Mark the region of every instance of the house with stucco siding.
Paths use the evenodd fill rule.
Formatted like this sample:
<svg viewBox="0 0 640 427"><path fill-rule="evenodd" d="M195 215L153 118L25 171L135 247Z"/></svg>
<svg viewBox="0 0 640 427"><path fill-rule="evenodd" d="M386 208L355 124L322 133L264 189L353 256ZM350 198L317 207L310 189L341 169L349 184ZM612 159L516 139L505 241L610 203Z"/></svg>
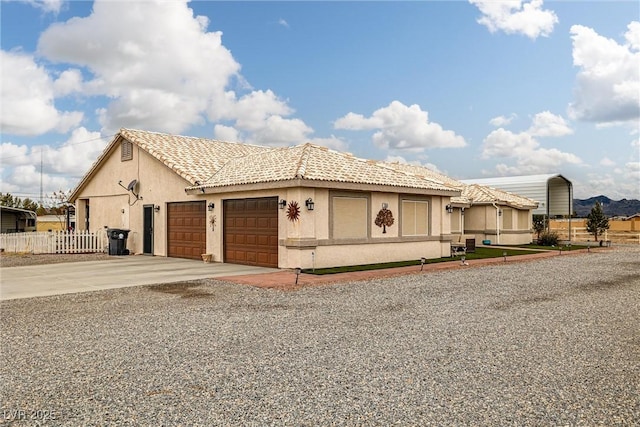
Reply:
<svg viewBox="0 0 640 427"><path fill-rule="evenodd" d="M216 261L285 268L338 266L448 256L452 241L472 236L478 245L488 239L494 244L518 244L531 242L531 212L537 205L531 200L493 188L466 184L421 166L367 160L311 144L274 148L128 129L121 129L71 194L76 207L76 229L101 232L108 228L130 229L127 245L130 253L199 259L203 253L211 254Z"/></svg>
<svg viewBox="0 0 640 427"><path fill-rule="evenodd" d="M512 245L529 244L532 240L532 216L534 211L538 206L538 202L523 196L488 186L468 183L457 180L439 172L421 166L395 163L389 163L390 167L430 179L456 189L460 190L460 195L452 197L449 207L451 232L453 241L465 242L467 238L473 238L477 246L488 240L491 244Z"/></svg>
<svg viewBox="0 0 640 427"><path fill-rule="evenodd" d="M274 148L128 129L121 129L71 194L70 201L76 205L76 229L101 232L107 228L130 229L127 245L130 253L199 259L203 253L212 254L214 261L284 268L327 267L450 256L452 199L461 197L462 191L422 172L416 173L388 163L369 160L311 144Z"/></svg>

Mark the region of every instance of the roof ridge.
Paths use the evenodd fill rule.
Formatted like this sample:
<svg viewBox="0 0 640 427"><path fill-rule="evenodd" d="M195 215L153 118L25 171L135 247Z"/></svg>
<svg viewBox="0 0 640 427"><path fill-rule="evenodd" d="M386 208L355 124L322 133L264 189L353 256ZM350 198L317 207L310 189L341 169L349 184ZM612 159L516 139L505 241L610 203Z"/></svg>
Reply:
<svg viewBox="0 0 640 427"><path fill-rule="evenodd" d="M308 142L302 145L302 152L299 159L295 169L295 177L300 179L304 179L308 165L308 161L311 155L311 150L314 146ZM299 146L295 146L291 148L295 148Z"/></svg>
<svg viewBox="0 0 640 427"><path fill-rule="evenodd" d="M163 132L142 130L138 129L122 128L120 130L120 134L124 136L123 132L129 133L133 135L137 133L146 134L152 134L160 136L179 138L182 138L195 141L207 141L228 145L238 145L262 148L266 150L270 150L276 147L274 147L237 141L230 141L217 139L213 138L190 136L186 135L169 133ZM138 143L137 141L132 141Z"/></svg>
<svg viewBox="0 0 640 427"><path fill-rule="evenodd" d="M393 170L397 172L402 173L407 176L418 178L427 181L453 188L457 188L442 180L437 179L429 177L425 175L421 175L411 172L407 170L398 169L393 167L394 164L400 167L406 165L412 167L421 168L430 171L432 170L423 166L416 165L404 164L398 162L376 161L380 167Z"/></svg>

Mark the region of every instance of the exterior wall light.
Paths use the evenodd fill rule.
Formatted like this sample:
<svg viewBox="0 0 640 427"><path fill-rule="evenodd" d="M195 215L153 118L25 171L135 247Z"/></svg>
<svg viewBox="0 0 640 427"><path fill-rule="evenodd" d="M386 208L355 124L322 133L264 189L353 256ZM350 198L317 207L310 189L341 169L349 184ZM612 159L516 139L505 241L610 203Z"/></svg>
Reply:
<svg viewBox="0 0 640 427"><path fill-rule="evenodd" d="M156 213L160 211L160 207L159 205L155 205L154 208L154 210Z"/></svg>
<svg viewBox="0 0 640 427"><path fill-rule="evenodd" d="M279 209L284 209L286 207L287 203L287 201L283 199L280 199L279 203L278 201Z"/></svg>
<svg viewBox="0 0 640 427"><path fill-rule="evenodd" d="M461 215L464 215L465 213L465 208L461 208Z"/></svg>
<svg viewBox="0 0 640 427"><path fill-rule="evenodd" d="M211 202L207 205L208 211L213 211L215 207L215 204L212 202Z"/></svg>
<svg viewBox="0 0 640 427"><path fill-rule="evenodd" d="M308 210L313 211L314 209L314 203L312 199L313 198L308 198L305 202L305 204Z"/></svg>
<svg viewBox="0 0 640 427"><path fill-rule="evenodd" d="M449 213L453 213L453 208L451 204L447 204L449 205L446 205L446 211Z"/></svg>

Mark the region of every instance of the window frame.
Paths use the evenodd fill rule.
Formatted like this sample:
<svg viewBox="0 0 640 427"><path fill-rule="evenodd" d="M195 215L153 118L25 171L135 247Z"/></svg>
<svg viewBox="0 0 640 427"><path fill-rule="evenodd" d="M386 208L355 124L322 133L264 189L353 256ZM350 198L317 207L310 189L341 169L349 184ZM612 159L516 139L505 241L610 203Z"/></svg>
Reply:
<svg viewBox="0 0 640 427"><path fill-rule="evenodd" d="M371 197L370 193L351 192L331 191L329 195L329 238L333 240L345 240L364 241L371 238ZM361 237L342 237L336 235L334 200L337 198L363 199L366 203L366 235Z"/></svg>
<svg viewBox="0 0 640 427"><path fill-rule="evenodd" d="M432 203L431 199L415 197L411 197L403 196L400 200L400 237L426 237L431 236L431 209ZM406 203L422 203L426 205L426 234L405 234L405 209L404 204ZM417 221L414 221L414 233L416 230Z"/></svg>

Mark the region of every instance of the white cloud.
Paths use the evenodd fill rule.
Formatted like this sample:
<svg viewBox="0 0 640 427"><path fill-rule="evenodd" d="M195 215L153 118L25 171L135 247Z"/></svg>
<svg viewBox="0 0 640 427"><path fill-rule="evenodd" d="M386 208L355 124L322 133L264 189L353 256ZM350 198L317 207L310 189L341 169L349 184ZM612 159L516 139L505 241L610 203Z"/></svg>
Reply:
<svg viewBox="0 0 640 427"><path fill-rule="evenodd" d="M107 143L106 139L101 137L99 133L89 131L84 128L77 128L71 134L68 140L59 146L35 146L17 145L7 141L0 146L0 157L4 166L8 166L12 168L2 180L2 191L15 191L15 188L39 188L40 182L40 162L42 158L43 183L46 191L50 192L68 188L76 184L78 179L84 175L103 150Z"/></svg>
<svg viewBox="0 0 640 427"><path fill-rule="evenodd" d="M46 159L48 165L48 169L56 173L73 176L78 178L84 175L106 146L107 141L97 132L91 132L84 128L78 128L73 131L70 137L64 144L59 147L44 147L44 159Z"/></svg>
<svg viewBox="0 0 640 427"><path fill-rule="evenodd" d="M573 64L581 69L577 74L574 101L569 106L570 117L580 120L606 124L638 120L640 116L640 40L640 22L634 21L628 25L624 44L620 44L614 40L601 36L592 29L581 25L573 25L570 30L573 41Z"/></svg>
<svg viewBox="0 0 640 427"><path fill-rule="evenodd" d="M340 138L336 137L332 135L331 137L327 138L312 138L309 142L314 144L323 146L339 151L345 151L349 148L347 142Z"/></svg>
<svg viewBox="0 0 640 427"><path fill-rule="evenodd" d="M3 165L13 166L22 165L30 163L34 161L30 154L30 149L25 145L16 145L10 142L3 142L0 146L0 158Z"/></svg>
<svg viewBox="0 0 640 427"><path fill-rule="evenodd" d="M301 120L288 118L294 111L271 91L254 91L240 96L227 89L233 84L243 90L250 90L252 86L239 74L240 66L222 42L222 32L207 32L209 21L207 17L194 15L186 0L174 1L115 2L106 0L96 0L91 15L51 26L41 35L38 46L39 53L55 62L73 64L87 70L88 80L82 84L86 94L107 97L113 100L104 108L100 108L97 112L104 133L112 133L123 127L141 128L181 134L192 126L222 120L228 123L217 123L216 133L226 138L236 137L248 142L277 145L302 142L313 130ZM59 90L62 95L78 89L82 76L74 69L59 77Z"/></svg>
<svg viewBox="0 0 640 427"><path fill-rule="evenodd" d="M532 125L527 132L529 134L533 136L550 137L555 137L573 134L573 131L561 116L555 115L548 111L540 112L534 116Z"/></svg>
<svg viewBox="0 0 640 427"><path fill-rule="evenodd" d="M618 200L623 198L640 199L640 162L630 162L622 169L614 171L615 175L608 173L589 173L585 183L576 183L575 188L576 197L583 198L591 197L597 195L604 194L613 199Z"/></svg>
<svg viewBox="0 0 640 427"><path fill-rule="evenodd" d="M241 138L239 132L233 127L220 124L216 124L214 127L214 138L221 141L240 142L245 142Z"/></svg>
<svg viewBox="0 0 640 427"><path fill-rule="evenodd" d="M278 20L278 24L284 27L289 28L289 24L288 23L285 19L281 18Z"/></svg>
<svg viewBox="0 0 640 427"><path fill-rule="evenodd" d="M287 145L300 143L308 138L306 136L314 131L309 127L300 119L286 119L277 115L271 115L266 120L261 123L259 128L252 130L251 136L245 140L250 143L268 145Z"/></svg>
<svg viewBox="0 0 640 427"><path fill-rule="evenodd" d="M421 110L420 105L407 106L398 101L393 101L386 107L378 109L368 118L351 112L335 121L334 125L335 129L358 130L370 130L377 129L372 138L375 145L380 148L387 149L410 151L421 151L431 148L450 148L467 146L464 138L449 130L445 130L437 123L429 122L428 112Z"/></svg>
<svg viewBox="0 0 640 427"><path fill-rule="evenodd" d="M607 157L603 157L599 162L601 166L608 167L612 167L616 165L616 162L615 162Z"/></svg>
<svg viewBox="0 0 640 427"><path fill-rule="evenodd" d="M37 64L32 56L18 52L0 51L0 63L2 63L1 84L0 90L3 110L0 120L0 126L2 133L31 136L44 134L51 131L66 132L73 127L78 126L83 118L83 113L76 111L59 111L56 107L54 101L54 83L45 69Z"/></svg>
<svg viewBox="0 0 640 427"><path fill-rule="evenodd" d="M501 162L496 167L496 172L501 175L533 174L555 172L564 164L571 164L578 165L583 163L579 157L571 153L563 152L555 148L542 148L534 136L558 136L571 133L563 119L548 112L544 112L536 115L533 120L532 126L526 131L517 133L501 128L494 130L484 139L481 157L485 159L500 158L507 158L514 159L516 164L511 166Z"/></svg>
<svg viewBox="0 0 640 427"><path fill-rule="evenodd" d="M511 114L511 115L507 117L502 115L492 118L489 122L492 126L497 127L503 127L508 125L518 116L514 113Z"/></svg>
<svg viewBox="0 0 640 427"><path fill-rule="evenodd" d="M209 114L212 119L233 121L233 126L220 125L216 127L216 135L220 132L226 137L233 136L233 128L237 139L249 143L265 145L281 145L298 144L308 139L313 130L300 119L286 118L295 111L280 99L270 90L264 91L257 90L238 98L234 91L225 92L224 96L214 99L209 108Z"/></svg>
<svg viewBox="0 0 640 427"><path fill-rule="evenodd" d="M208 18L194 15L184 1L165 2L161 1L127 2L95 1L91 15L52 25L41 35L38 45L39 53L53 61L72 64L86 68L91 77L84 85L89 95L103 95L114 99L107 107L101 110L100 119L106 133L111 133L121 127L140 127L178 133L192 125L204 123L203 114L211 98L220 95L240 67L231 54L222 44L220 32L207 32Z"/></svg>
<svg viewBox="0 0 640 427"><path fill-rule="evenodd" d="M25 3L27 3L46 12L55 13L55 14L59 13L65 0L21 0Z"/></svg>
<svg viewBox="0 0 640 427"><path fill-rule="evenodd" d="M483 16L479 18L477 22L487 27L490 32L503 31L508 34L522 34L532 39L535 39L540 36L549 36L553 31L554 27L559 21L555 13L551 10L542 9L543 5L543 0L532 0L528 2L519 0L495 1L497 0L469 0L470 3L478 7Z"/></svg>
<svg viewBox="0 0 640 427"><path fill-rule="evenodd" d="M62 72L58 78L54 82L54 92L56 96L65 96L74 93L81 92L83 85L83 80L82 75L80 70L74 69L70 69Z"/></svg>

